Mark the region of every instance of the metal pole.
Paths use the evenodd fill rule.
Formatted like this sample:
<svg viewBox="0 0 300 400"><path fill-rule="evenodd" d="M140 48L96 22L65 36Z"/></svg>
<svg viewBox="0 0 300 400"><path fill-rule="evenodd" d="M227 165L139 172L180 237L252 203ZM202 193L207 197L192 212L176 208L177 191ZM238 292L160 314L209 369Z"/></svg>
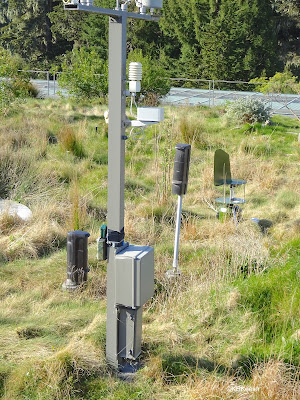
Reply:
<svg viewBox="0 0 300 400"><path fill-rule="evenodd" d="M55 85L56 76L55 72L53 76L54 88L54 96L56 92Z"/></svg>
<svg viewBox="0 0 300 400"><path fill-rule="evenodd" d="M47 71L47 88L48 98L50 96L50 92L49 81L49 71Z"/></svg>
<svg viewBox="0 0 300 400"><path fill-rule="evenodd" d="M125 141L126 97L126 48L127 18L124 14L122 17L110 17L109 22L109 118L108 141L108 212L107 216L108 228L108 241L113 246L108 246L107 285L107 304L106 347L106 357L109 365L116 369L121 365L122 361L119 352L118 346L119 342L120 316L120 311L116 303L116 263L115 259L118 249L122 248L124 236L124 198L125 176Z"/></svg>
<svg viewBox="0 0 300 400"><path fill-rule="evenodd" d="M107 218L108 226L108 239L112 242L122 242L124 238L124 199L125 177L125 153L126 89L126 48L127 18L124 16L115 18L110 17L109 24L109 116L108 139L108 214Z"/></svg>
<svg viewBox="0 0 300 400"><path fill-rule="evenodd" d="M176 226L175 237L174 250L173 265L174 273L176 274L178 271L178 256L179 244L180 228L181 220L182 200L183 196L181 195L179 196L178 197L177 213L176 222Z"/></svg>
<svg viewBox="0 0 300 400"><path fill-rule="evenodd" d="M126 51L127 19L132 18L153 21L158 21L160 17L147 14L126 12L118 7L121 2L117 2L117 9L113 10L85 5L71 1L63 7L66 9L87 11L109 16L109 118L108 141L108 188L107 235L107 299L106 356L108 364L114 369L124 372L134 372L138 367L137 359L141 351L142 321L142 305L153 296L154 288L154 260L153 249L147 246L130 246L124 243L124 200L125 178L125 161L126 97ZM128 295L133 297L128 301Z"/></svg>

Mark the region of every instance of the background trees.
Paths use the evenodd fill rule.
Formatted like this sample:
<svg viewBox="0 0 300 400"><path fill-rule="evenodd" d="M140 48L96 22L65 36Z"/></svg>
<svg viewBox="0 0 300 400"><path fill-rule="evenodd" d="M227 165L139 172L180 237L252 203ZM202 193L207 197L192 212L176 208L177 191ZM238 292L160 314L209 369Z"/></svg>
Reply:
<svg viewBox="0 0 300 400"><path fill-rule="evenodd" d="M276 0L274 3L274 7L277 14L277 28L279 51L279 55L283 65L295 75L300 76L300 47L299 43L300 35L300 4L299 0Z"/></svg>
<svg viewBox="0 0 300 400"><path fill-rule="evenodd" d="M129 20L128 25L128 52L138 49L142 50L143 56L152 59L167 71L170 76L180 76L188 78L207 78L233 80L247 80L262 76L273 76L276 72L291 71L294 76L300 77L300 51L299 47L300 27L300 2L296 0L164 0L164 15L159 24ZM37 68L49 68L54 64L58 69L62 65L67 54L82 47L86 52L93 52L99 56L104 63L107 59L108 25L108 18L94 14L65 12L60 0L3 0L0 4L0 45L14 55L19 55L29 67ZM115 0L95 0L95 5L114 8ZM67 56L68 61L73 57Z"/></svg>
<svg viewBox="0 0 300 400"><path fill-rule="evenodd" d="M1 6L2 24L0 42L5 49L10 50L13 54L17 54L30 63L35 64L40 64L56 56L56 48L53 47L53 37L51 29L51 23L49 18L49 14L53 9L54 5L60 3L59 1L49 0L25 0L21 2L17 0L4 1Z"/></svg>

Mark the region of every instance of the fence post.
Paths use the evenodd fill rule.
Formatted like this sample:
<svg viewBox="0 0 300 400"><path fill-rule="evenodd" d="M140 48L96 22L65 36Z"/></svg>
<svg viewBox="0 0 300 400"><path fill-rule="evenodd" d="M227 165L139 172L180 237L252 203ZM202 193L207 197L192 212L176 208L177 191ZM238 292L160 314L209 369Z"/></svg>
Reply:
<svg viewBox="0 0 300 400"><path fill-rule="evenodd" d="M48 98L50 95L50 85L49 87L50 84L49 79L50 81L49 76L49 71L47 71L47 88Z"/></svg>
<svg viewBox="0 0 300 400"><path fill-rule="evenodd" d="M56 75L54 72L53 76L54 88L54 96L56 93L55 83L56 79Z"/></svg>

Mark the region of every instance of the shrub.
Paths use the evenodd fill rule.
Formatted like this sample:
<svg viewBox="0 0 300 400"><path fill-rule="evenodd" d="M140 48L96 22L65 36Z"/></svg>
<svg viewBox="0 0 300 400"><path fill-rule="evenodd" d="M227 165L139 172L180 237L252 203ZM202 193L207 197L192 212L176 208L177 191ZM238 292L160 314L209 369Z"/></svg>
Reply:
<svg viewBox="0 0 300 400"><path fill-rule="evenodd" d="M276 73L273 77L267 78L265 77L252 79L249 83L262 83L256 86L256 90L266 94L269 93L300 94L300 85L295 76L293 76L291 72L285 72L281 73Z"/></svg>
<svg viewBox="0 0 300 400"><path fill-rule="evenodd" d="M1 79L0 84L0 111L4 112L13 100L18 99L22 99L28 97L36 97L37 91L34 87L30 82L29 78L18 70L22 67L21 62L18 58L10 55L9 52L3 49L0 49L0 75Z"/></svg>
<svg viewBox="0 0 300 400"><path fill-rule="evenodd" d="M226 106L227 115L228 119L231 119L243 123L247 123L254 124L258 122L264 122L270 119L270 108L266 104L266 103L258 99L256 99L249 97L245 97L247 98L242 98L235 101Z"/></svg>
<svg viewBox="0 0 300 400"><path fill-rule="evenodd" d="M94 50L89 50L85 48L81 48L78 50L74 50L67 55L62 65L62 72L59 76L59 85L67 90L70 95L76 98L81 98L86 99L104 97L108 92L108 66L107 62L102 60Z"/></svg>

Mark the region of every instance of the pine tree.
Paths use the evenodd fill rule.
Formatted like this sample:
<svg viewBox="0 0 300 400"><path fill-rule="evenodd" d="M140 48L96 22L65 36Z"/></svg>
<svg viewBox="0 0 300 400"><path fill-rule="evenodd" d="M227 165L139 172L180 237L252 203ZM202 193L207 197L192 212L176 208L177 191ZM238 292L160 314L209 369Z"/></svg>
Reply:
<svg viewBox="0 0 300 400"><path fill-rule="evenodd" d="M209 4L208 0L188 0L184 1L180 0L165 0L164 5L164 18L162 18L160 24L164 34L170 38L173 44L173 52L169 52L169 56L178 58L178 74L187 77L200 77L201 73L200 52L201 48L200 43L203 28L208 22L208 18Z"/></svg>
<svg viewBox="0 0 300 400"><path fill-rule="evenodd" d="M38 63L45 59L50 59L53 55L51 24L48 13L52 11L54 5L59 3L59 1L49 0L26 0L21 2L16 0L11 0L7 2L7 7L2 7L2 15L4 22L0 32L0 45L27 60Z"/></svg>
<svg viewBox="0 0 300 400"><path fill-rule="evenodd" d="M162 26L165 33L179 42L181 54L179 61L179 68L184 72L186 77L195 77L234 80L248 80L256 76L260 76L265 70L270 75L275 72L276 64L275 56L277 45L275 30L275 15L269 0L208 0L167 0L165 8L165 17L162 22Z"/></svg>
<svg viewBox="0 0 300 400"><path fill-rule="evenodd" d="M276 28L278 33L279 49L279 56L284 67L294 75L296 75L300 78L300 49L299 45L300 29L300 4L299 0L274 0L274 8L277 14Z"/></svg>

